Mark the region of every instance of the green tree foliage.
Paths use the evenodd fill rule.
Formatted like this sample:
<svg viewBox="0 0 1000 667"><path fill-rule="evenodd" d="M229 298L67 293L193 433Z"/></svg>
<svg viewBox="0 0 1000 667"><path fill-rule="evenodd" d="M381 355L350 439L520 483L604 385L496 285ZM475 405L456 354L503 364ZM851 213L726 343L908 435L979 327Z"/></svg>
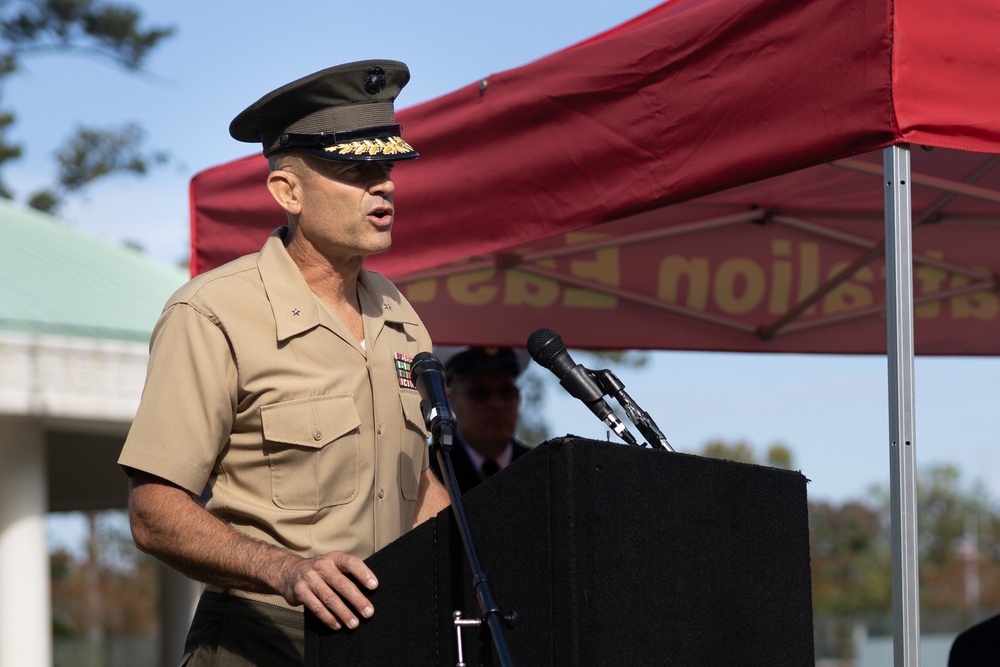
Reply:
<svg viewBox="0 0 1000 667"><path fill-rule="evenodd" d="M849 501L841 505L822 502L809 502L810 540L814 608L817 613L832 613L839 614L888 610L891 600L891 575L887 567L890 560L889 548L885 536L884 516L880 510L856 501Z"/></svg>
<svg viewBox="0 0 1000 667"><path fill-rule="evenodd" d="M25 59L38 54L54 52L98 57L109 60L127 71L139 71L154 48L175 31L172 27L142 28L140 11L130 6L89 0L0 0L0 98L3 102L2 85L20 72ZM29 205L53 213L68 195L77 192L99 178L116 173L145 174L151 166L164 163L167 157L161 152L145 153L142 148L144 137L140 126L130 123L121 128L99 128L79 126L57 155L59 173L56 185L28 196ZM23 147L10 142L8 132L17 120L15 114L7 109L0 109L0 169L23 154ZM0 196L12 198L13 194L0 177Z"/></svg>
<svg viewBox="0 0 1000 667"><path fill-rule="evenodd" d="M521 399L518 418L517 439L529 446L534 446L546 441L551 437L550 429L544 414L544 387L539 372L530 366L521 376L518 381L521 392Z"/></svg>
<svg viewBox="0 0 1000 667"><path fill-rule="evenodd" d="M953 466L937 465L920 469L917 482L917 509L921 607L937 611L957 611L971 605L992 608L1000 607L1000 589L986 583L1000 581L1000 517L980 485L963 488L959 471ZM891 585L889 532L891 516L889 488L878 487L871 490L869 503L849 502L839 506L819 501L810 504L813 563L814 599L817 610L840 612L889 610ZM969 582L981 582L975 590L966 588Z"/></svg>
<svg viewBox="0 0 1000 667"><path fill-rule="evenodd" d="M773 467L784 468L782 469L791 470L793 465L793 457L791 449L787 445L779 443L775 443L767 450L766 459L767 464Z"/></svg>
<svg viewBox="0 0 1000 667"><path fill-rule="evenodd" d="M101 643L111 636L151 635L157 628L157 567L153 558L138 551L132 542L126 514L120 510L86 513L89 529L85 553L79 554L60 549L51 555L50 561L53 601L53 634L58 637L89 637Z"/></svg>
<svg viewBox="0 0 1000 667"><path fill-rule="evenodd" d="M1000 515L980 484L963 487L960 471L953 466L935 465L921 470L918 477L917 492L918 543L920 563L920 601L923 608L937 610L959 610L971 605L1000 609L1000 524ZM873 504L888 518L890 510L890 494L887 488L872 489Z"/></svg>
<svg viewBox="0 0 1000 667"><path fill-rule="evenodd" d="M151 163L160 164L166 161L166 155L161 153L145 155L138 150L144 139L144 130L136 123L128 123L120 128L98 129L79 126L74 135L56 155L60 168L59 185L69 191L78 190L97 178L117 172L125 172L141 175L146 174Z"/></svg>
<svg viewBox="0 0 1000 667"><path fill-rule="evenodd" d="M1000 516L981 485L963 487L959 471L955 467L938 465L920 469L917 481L917 507L921 613L933 618L948 618L969 624L979 610L1000 610ZM868 499L840 504L817 501L809 503L812 578L814 608L818 615L825 615L838 630L838 658L851 658L851 628L857 620L877 612L887 619L891 608L890 492L886 485L871 489ZM965 625L940 626L939 631L957 632Z"/></svg>
<svg viewBox="0 0 1000 667"><path fill-rule="evenodd" d="M588 351L584 353L588 358L586 366L595 368L602 365L614 368L639 369L645 367L649 361L649 354L643 351L631 350L607 350L603 351Z"/></svg>
<svg viewBox="0 0 1000 667"><path fill-rule="evenodd" d="M756 458L750 445L744 441L740 441L733 443L727 443L721 440L712 440L704 444L701 451L702 456L745 463L757 463Z"/></svg>
<svg viewBox="0 0 1000 667"><path fill-rule="evenodd" d="M730 443L720 440L710 440L702 446L700 454L707 457L754 464L761 463L750 444L742 440ZM764 463L769 466L792 470L793 462L793 456L789 447L780 443L775 443L768 448L765 455Z"/></svg>

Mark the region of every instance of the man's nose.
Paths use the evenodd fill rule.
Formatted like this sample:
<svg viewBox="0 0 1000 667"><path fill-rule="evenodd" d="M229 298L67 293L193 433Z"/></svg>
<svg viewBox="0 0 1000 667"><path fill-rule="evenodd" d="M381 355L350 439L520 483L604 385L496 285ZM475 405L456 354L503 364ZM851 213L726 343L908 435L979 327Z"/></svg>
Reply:
<svg viewBox="0 0 1000 667"><path fill-rule="evenodd" d="M369 190L370 193L385 196L390 195L394 193L395 186L391 176L391 172L377 164L373 166Z"/></svg>

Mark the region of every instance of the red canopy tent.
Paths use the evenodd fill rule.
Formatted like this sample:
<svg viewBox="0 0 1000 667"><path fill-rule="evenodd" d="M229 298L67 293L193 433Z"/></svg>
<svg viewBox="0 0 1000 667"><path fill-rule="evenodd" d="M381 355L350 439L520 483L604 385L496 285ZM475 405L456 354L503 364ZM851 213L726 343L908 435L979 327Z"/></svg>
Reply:
<svg viewBox="0 0 1000 667"><path fill-rule="evenodd" d="M408 139L423 157L398 168L394 249L368 262L403 287L439 343L521 344L538 325L561 331L573 347L867 353L887 351L884 315L889 312L891 437L896 665L917 665L916 549L912 447L912 391L912 354L998 354L1000 347L1000 298L997 293L1000 229L1000 88L992 84L1000 57L1000 6L990 0L675 0L581 44L398 113ZM199 173L192 181L192 272L197 273L256 249L283 218L263 187L267 165L256 155Z"/></svg>
<svg viewBox="0 0 1000 667"><path fill-rule="evenodd" d="M1000 207L1000 172L994 169L1000 146L1000 90L989 84L1000 55L994 28L1000 7L983 0L942 3L919 0L680 1L666 4L584 43L398 113L407 136L423 157L397 168L397 220L392 251L367 263L402 285L439 343L522 344L537 325L574 333L568 340L576 347L868 353L885 351L882 317L882 170L876 149L905 142L935 149L912 154L918 352L929 354L996 354L1000 349L1000 303L995 292L1000 254L992 252ZM265 161L256 155L199 173L192 181L192 270L194 274L258 247L284 217L264 189ZM598 317L615 327L579 326Z"/></svg>

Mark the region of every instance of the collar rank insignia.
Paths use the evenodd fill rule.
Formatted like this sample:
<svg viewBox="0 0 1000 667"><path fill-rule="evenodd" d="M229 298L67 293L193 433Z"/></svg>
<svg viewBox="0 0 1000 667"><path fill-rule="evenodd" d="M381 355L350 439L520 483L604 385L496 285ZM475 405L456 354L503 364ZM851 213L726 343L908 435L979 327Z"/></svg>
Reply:
<svg viewBox="0 0 1000 667"><path fill-rule="evenodd" d="M415 389L415 385L412 379L411 364L412 366L412 357L397 352L395 355L395 365L399 386L405 388Z"/></svg>

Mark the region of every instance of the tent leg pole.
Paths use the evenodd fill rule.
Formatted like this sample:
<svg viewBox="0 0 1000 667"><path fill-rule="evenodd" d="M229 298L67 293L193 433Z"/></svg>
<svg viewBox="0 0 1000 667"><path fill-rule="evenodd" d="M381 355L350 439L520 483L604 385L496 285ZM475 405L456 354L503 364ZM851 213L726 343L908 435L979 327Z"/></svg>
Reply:
<svg viewBox="0 0 1000 667"><path fill-rule="evenodd" d="M889 402L891 526L892 540L892 600L895 667L919 667L919 590L915 464L914 371L912 228L909 147L904 145L883 149L883 164L885 177L886 303Z"/></svg>

